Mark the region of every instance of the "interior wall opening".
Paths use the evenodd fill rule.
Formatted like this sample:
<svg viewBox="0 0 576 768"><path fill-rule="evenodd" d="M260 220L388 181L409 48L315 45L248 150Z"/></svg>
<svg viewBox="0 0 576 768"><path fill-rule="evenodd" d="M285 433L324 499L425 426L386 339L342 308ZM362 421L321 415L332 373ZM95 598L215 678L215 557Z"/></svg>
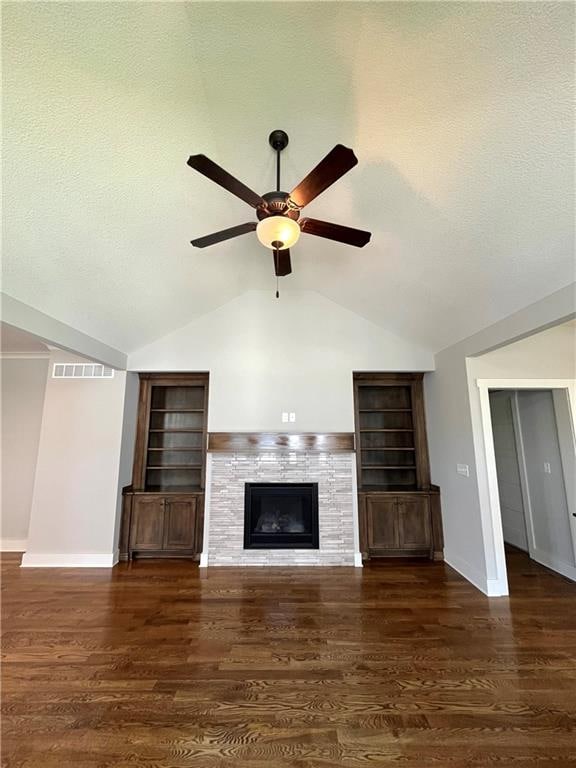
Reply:
<svg viewBox="0 0 576 768"><path fill-rule="evenodd" d="M568 391L564 389L521 389L504 388L490 390L489 396L496 475L505 555L508 566L514 558L514 571L527 575L536 568L544 566L569 579L576 580L576 513L573 495L569 491L574 488L574 443ZM514 582L509 587L514 594Z"/></svg>

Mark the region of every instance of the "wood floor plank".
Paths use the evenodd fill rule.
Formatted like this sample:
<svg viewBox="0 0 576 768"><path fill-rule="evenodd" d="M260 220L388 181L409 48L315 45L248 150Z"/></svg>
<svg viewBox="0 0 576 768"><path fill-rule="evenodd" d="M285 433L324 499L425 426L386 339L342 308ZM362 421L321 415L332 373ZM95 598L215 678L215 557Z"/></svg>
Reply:
<svg viewBox="0 0 576 768"><path fill-rule="evenodd" d="M138 561L109 570L19 569L19 556L5 554L2 561L2 768L277 768L325 768L375 766L478 768L493 764L518 768L576 766L576 586L514 552L508 556L512 597L488 600L443 563L393 562L371 564L362 570L343 568L200 569L185 561Z"/></svg>

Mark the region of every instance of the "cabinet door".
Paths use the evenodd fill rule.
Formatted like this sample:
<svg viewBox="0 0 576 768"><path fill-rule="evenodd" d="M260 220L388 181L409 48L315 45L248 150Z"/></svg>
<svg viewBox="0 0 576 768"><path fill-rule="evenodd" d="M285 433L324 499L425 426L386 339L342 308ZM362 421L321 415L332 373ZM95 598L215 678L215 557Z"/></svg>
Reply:
<svg viewBox="0 0 576 768"><path fill-rule="evenodd" d="M398 525L397 502L395 497L366 496L366 520L368 549L398 549Z"/></svg>
<svg viewBox="0 0 576 768"><path fill-rule="evenodd" d="M177 550L182 549L194 551L196 542L196 527L198 504L197 496L187 497L167 497L163 547L167 550Z"/></svg>
<svg viewBox="0 0 576 768"><path fill-rule="evenodd" d="M423 550L431 548L431 532L429 498L425 496L399 496L398 503L399 548L407 550Z"/></svg>
<svg viewBox="0 0 576 768"><path fill-rule="evenodd" d="M160 496L140 496L136 495L133 500L133 505L130 531L129 548L134 551L141 550L161 550L163 546L164 526L164 499Z"/></svg>

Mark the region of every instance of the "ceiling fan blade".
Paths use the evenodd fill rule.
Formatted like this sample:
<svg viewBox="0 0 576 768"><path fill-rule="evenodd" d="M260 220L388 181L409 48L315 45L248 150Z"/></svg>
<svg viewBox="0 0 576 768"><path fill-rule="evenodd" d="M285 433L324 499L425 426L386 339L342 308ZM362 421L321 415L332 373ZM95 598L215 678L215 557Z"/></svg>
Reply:
<svg viewBox="0 0 576 768"><path fill-rule="evenodd" d="M301 208L308 204L326 189L354 167L358 162L353 150L338 143L300 183L289 195L289 199L296 207Z"/></svg>
<svg viewBox="0 0 576 768"><path fill-rule="evenodd" d="M199 248L203 248L256 230L257 224L256 222L250 222L243 224L220 231L191 241L192 245Z"/></svg>
<svg viewBox="0 0 576 768"><path fill-rule="evenodd" d="M265 200L203 154L199 154L189 157L187 164L194 169L255 208L266 205Z"/></svg>
<svg viewBox="0 0 576 768"><path fill-rule="evenodd" d="M288 249L284 250L273 251L276 277L285 276L292 272L290 255L290 251Z"/></svg>
<svg viewBox="0 0 576 768"><path fill-rule="evenodd" d="M362 247L370 241L371 233L357 229L310 218L304 218L299 223L302 232L313 235L333 240L357 247Z"/></svg>

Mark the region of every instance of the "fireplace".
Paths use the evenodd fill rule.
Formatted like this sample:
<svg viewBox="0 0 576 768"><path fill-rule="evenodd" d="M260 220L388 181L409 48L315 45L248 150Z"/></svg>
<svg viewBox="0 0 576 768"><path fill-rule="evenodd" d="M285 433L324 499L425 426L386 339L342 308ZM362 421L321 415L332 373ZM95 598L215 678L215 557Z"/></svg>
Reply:
<svg viewBox="0 0 576 768"><path fill-rule="evenodd" d="M244 535L244 549L319 549L318 511L318 483L245 483Z"/></svg>

